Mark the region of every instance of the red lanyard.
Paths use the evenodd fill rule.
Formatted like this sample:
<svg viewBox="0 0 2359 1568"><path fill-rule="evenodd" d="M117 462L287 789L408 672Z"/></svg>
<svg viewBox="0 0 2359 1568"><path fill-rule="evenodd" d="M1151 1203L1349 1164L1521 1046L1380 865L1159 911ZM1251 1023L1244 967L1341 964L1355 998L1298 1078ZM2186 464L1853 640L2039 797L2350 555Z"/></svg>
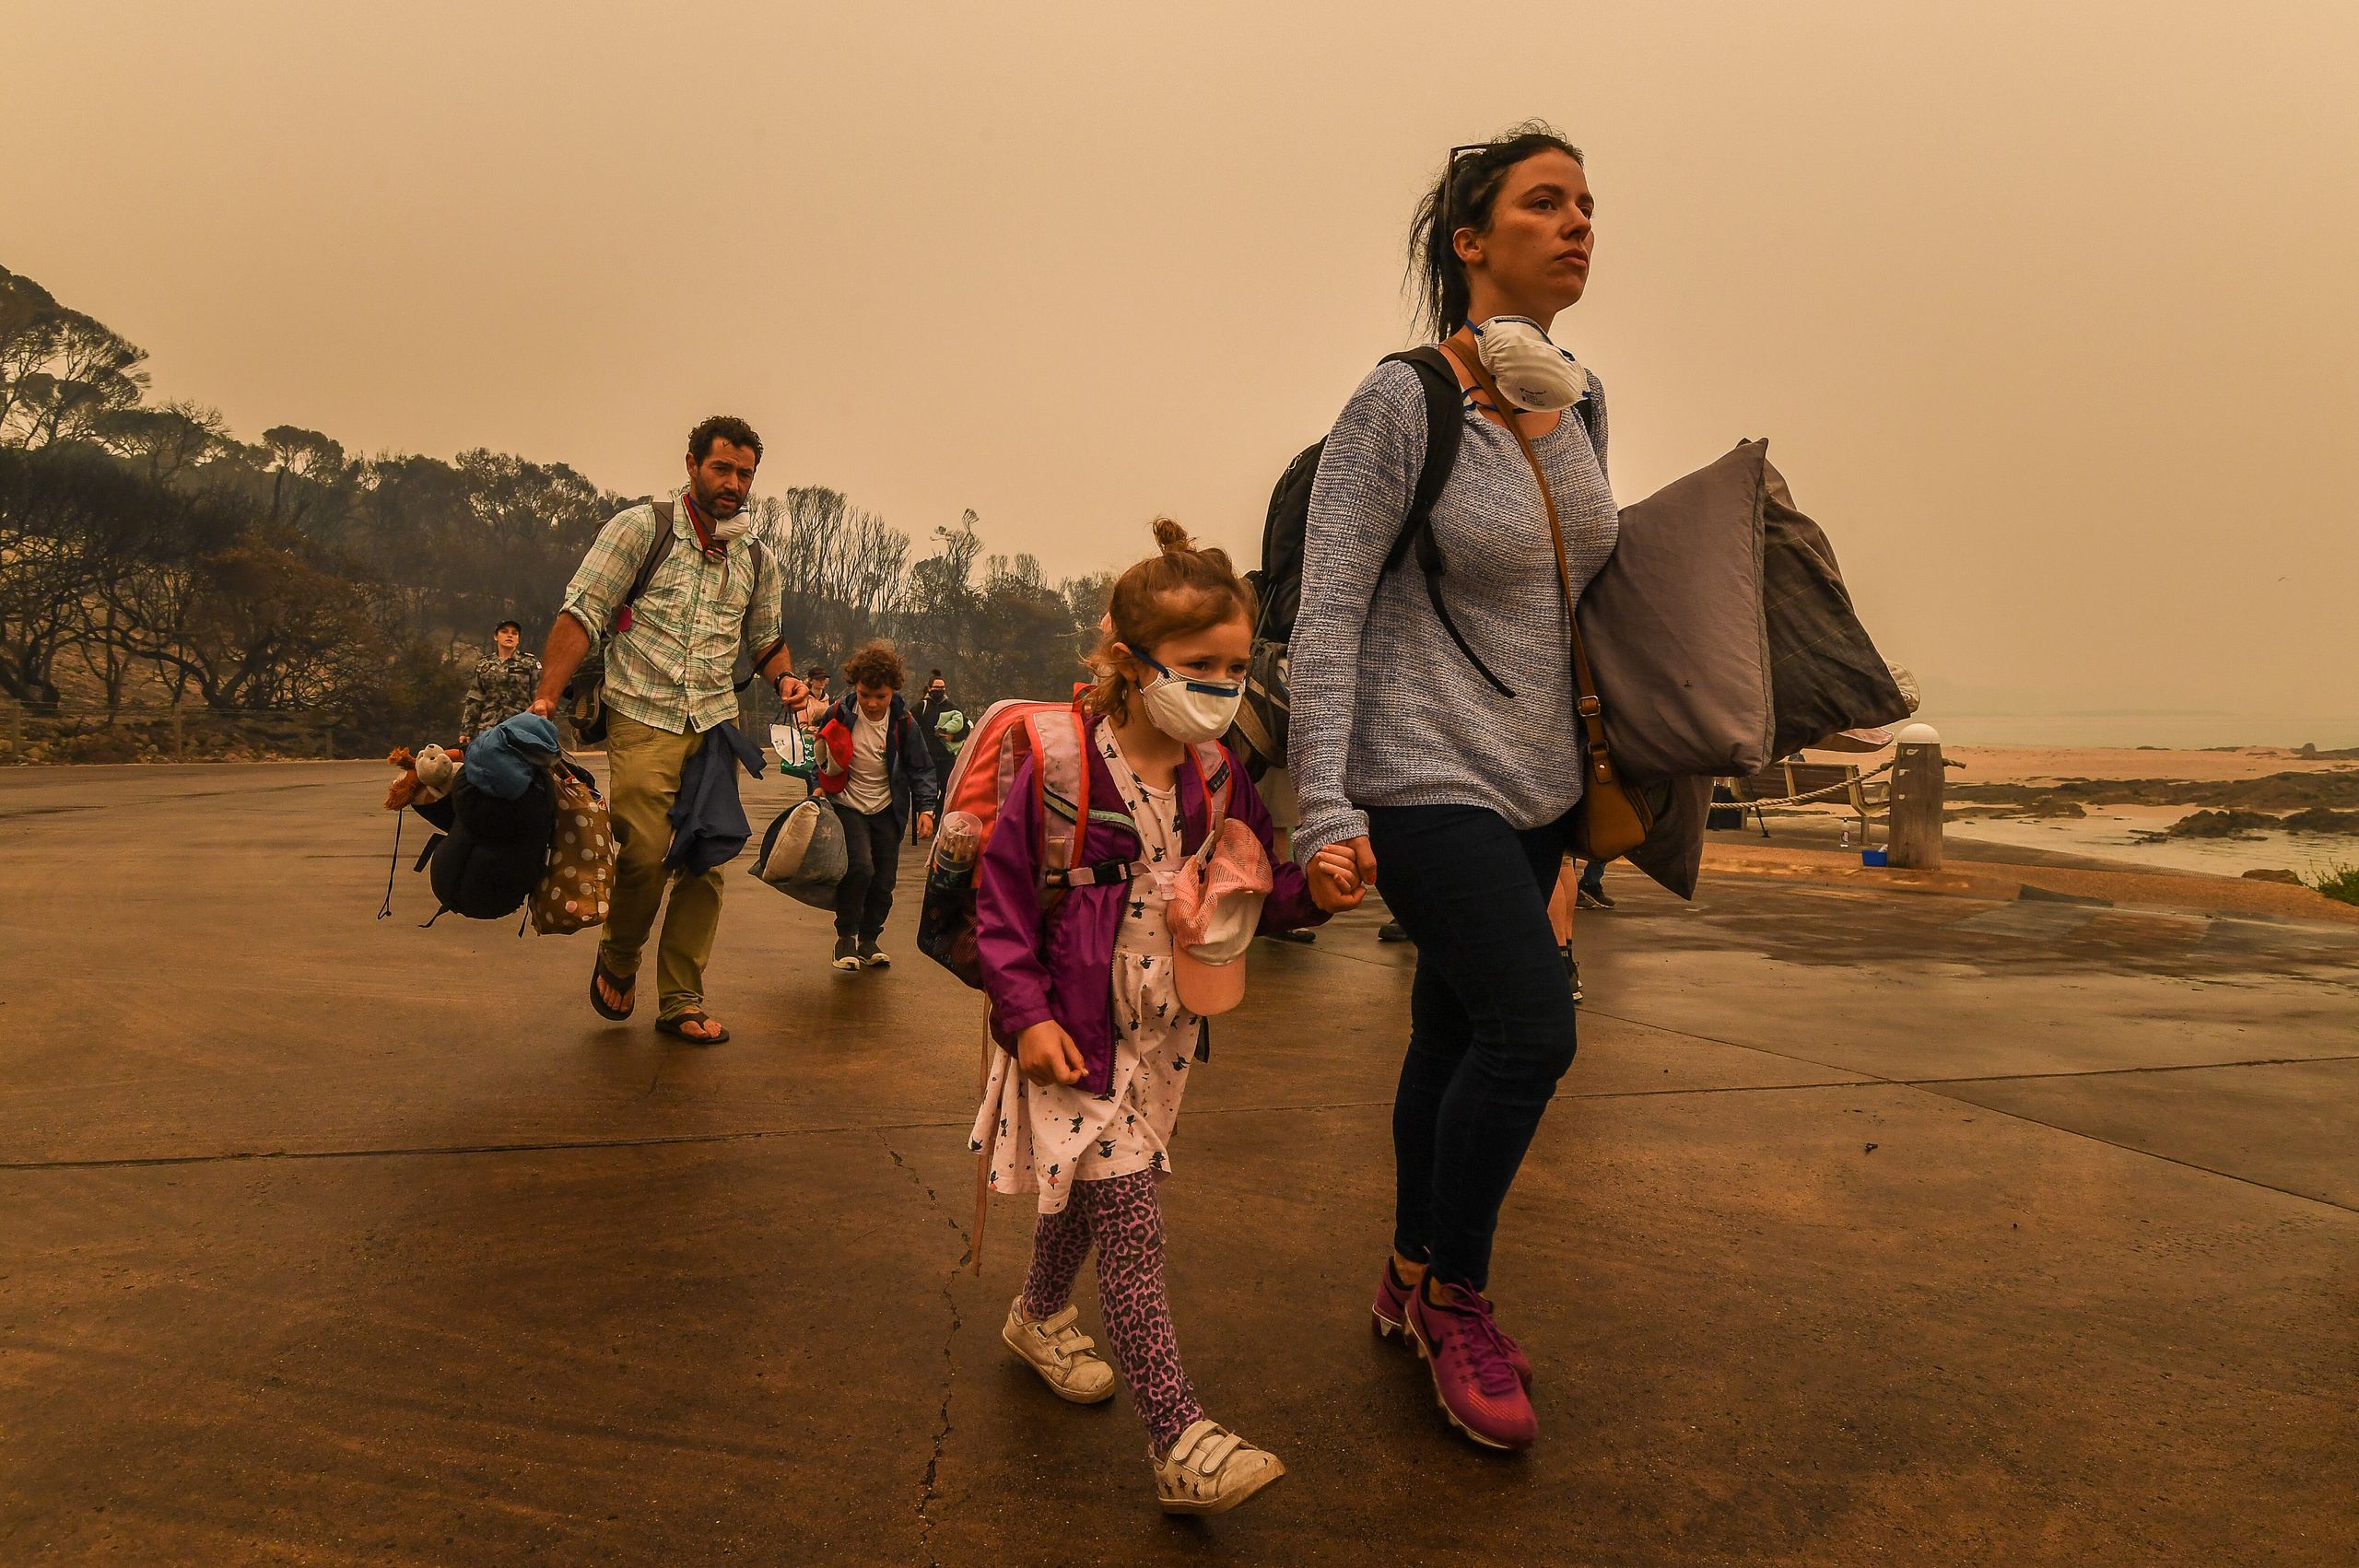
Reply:
<svg viewBox="0 0 2359 1568"><path fill-rule="evenodd" d="M727 547L725 542L716 542L700 509L693 499L691 491L684 491L681 498L702 552L710 558L725 558Z"/></svg>

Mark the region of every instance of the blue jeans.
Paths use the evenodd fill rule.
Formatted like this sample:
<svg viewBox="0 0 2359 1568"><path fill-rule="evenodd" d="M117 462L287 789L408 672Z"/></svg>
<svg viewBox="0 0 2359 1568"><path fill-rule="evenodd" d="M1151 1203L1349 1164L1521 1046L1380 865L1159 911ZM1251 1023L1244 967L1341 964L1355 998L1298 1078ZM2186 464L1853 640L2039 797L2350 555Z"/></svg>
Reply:
<svg viewBox="0 0 2359 1568"><path fill-rule="evenodd" d="M1576 1016L1568 977L1549 920L1548 904L1568 841L1569 821L1520 833L1486 807L1439 805L1374 808L1367 813L1384 900L1418 947L1411 1005L1411 1038L1397 1091L1393 1124L1397 1173L1395 1247L1404 1258L1427 1260L1438 1279L1480 1290L1485 1287L1497 1216L1555 1087L1576 1056Z"/></svg>

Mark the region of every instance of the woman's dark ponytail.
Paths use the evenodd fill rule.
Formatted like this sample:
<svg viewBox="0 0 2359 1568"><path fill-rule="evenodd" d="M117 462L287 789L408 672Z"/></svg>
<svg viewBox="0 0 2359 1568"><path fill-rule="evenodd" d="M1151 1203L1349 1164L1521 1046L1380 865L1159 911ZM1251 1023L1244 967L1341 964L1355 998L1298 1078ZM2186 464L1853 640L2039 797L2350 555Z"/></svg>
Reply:
<svg viewBox="0 0 2359 1568"><path fill-rule="evenodd" d="M1487 232L1497 195L1508 170L1526 158L1549 149L1563 152L1579 163L1584 162L1582 152L1544 123L1528 120L1488 142L1452 148L1436 183L1420 201L1410 236L1408 267L1414 285L1419 322L1434 341L1447 337L1466 322L1471 291L1463 265L1455 253L1454 236L1461 228Z"/></svg>

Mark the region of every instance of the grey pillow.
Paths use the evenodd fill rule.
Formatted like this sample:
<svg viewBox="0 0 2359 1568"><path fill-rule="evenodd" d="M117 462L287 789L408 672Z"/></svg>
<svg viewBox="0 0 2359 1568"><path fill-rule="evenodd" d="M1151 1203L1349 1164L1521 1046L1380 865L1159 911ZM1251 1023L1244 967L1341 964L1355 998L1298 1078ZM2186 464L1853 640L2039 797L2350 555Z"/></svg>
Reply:
<svg viewBox="0 0 2359 1568"><path fill-rule="evenodd" d="M849 869L848 848L841 822L830 803L816 796L795 805L777 818L765 835L762 852L748 869L762 881L799 901L816 907L831 908L836 890Z"/></svg>
<svg viewBox="0 0 2359 1568"><path fill-rule="evenodd" d="M1749 775L1773 759L1771 647L1763 591L1766 442L1748 440L1709 465L1622 509L1617 545L1579 600L1579 619L1615 763L1635 782L1687 775Z"/></svg>

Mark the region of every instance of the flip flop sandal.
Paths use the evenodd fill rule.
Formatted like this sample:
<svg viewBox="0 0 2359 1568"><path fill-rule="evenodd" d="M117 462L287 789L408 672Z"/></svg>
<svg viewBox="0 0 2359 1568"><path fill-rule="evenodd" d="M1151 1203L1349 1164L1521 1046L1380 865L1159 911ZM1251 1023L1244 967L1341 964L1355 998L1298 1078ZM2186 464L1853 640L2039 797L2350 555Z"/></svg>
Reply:
<svg viewBox="0 0 2359 1568"><path fill-rule="evenodd" d="M590 989L591 1000L594 1010L603 1017L611 1021L624 1021L630 1017L635 1008L635 977L623 977L615 974L604 966L602 960L593 962L593 975ZM624 1005L618 1009L610 1006L600 993L600 984L602 980L627 998Z"/></svg>
<svg viewBox="0 0 2359 1568"><path fill-rule="evenodd" d="M725 1026L721 1026L717 1035L691 1035L682 1026L688 1024L710 1024L714 1022L702 1011L691 1011L672 1018L660 1019L655 1025L657 1031L698 1045L716 1045L726 1042L732 1037Z"/></svg>

